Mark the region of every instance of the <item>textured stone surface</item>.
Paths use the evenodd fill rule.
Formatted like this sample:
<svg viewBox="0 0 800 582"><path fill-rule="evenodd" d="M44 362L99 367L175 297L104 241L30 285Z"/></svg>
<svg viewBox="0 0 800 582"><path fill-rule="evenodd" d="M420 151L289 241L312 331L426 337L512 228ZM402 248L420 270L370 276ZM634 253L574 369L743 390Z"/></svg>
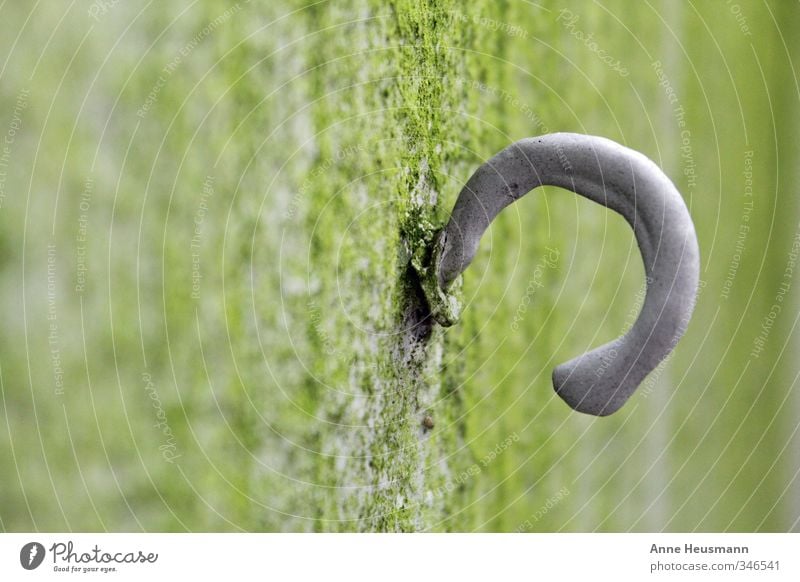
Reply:
<svg viewBox="0 0 800 582"><path fill-rule="evenodd" d="M97 22L77 3L5 2L1 17L13 34L0 37L8 62L0 88L5 103L2 136L22 118L0 184L1 303L6 307L1 342L0 521L4 531L291 531L375 529L445 531L783 531L800 527L800 443L797 371L798 270L760 358L748 357L784 279L798 217L798 94L787 54L800 55L797 2L749 3L746 14L755 34L744 39L734 19L713 3L655 2L633 11L628 1L452 2L408 0L320 3L262 0L245 3L183 58L180 50L235 4L203 0L193 3L118 3ZM416 289L408 258L443 226L472 171L512 142L557 130L606 136L646 153L672 178L689 206L703 251L702 292L686 335L619 412L603 420L572 412L551 389L552 367L620 335L632 325L645 295L635 238L621 216L570 192L541 188L494 219L463 282L461 323L415 343L413 333L375 335L410 328ZM582 16L574 30L603 34L602 49L626 62L628 78L615 74L558 19L562 7ZM215 180L202 228L200 300L192 300L192 240L208 174ZM182 456L166 463L153 401L156 391ZM53 304L57 313L64 396L55 395L49 324ZM175 57L182 57L142 120L137 113ZM78 245L86 245L86 290L75 293ZM56 244L54 305L47 296L50 244ZM555 265L539 268L551 248L561 253ZM743 203L756 202L745 224ZM75 240L87 220L87 242Z"/></svg>

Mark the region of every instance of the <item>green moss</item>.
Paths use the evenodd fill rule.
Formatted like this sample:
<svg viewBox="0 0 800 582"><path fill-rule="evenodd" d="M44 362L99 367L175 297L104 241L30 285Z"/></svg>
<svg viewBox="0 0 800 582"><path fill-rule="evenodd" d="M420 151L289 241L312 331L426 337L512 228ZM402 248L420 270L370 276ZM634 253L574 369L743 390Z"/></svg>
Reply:
<svg viewBox="0 0 800 582"><path fill-rule="evenodd" d="M431 438L422 422L432 405L446 417L454 402L439 399L443 377L440 371L443 334L433 328L419 276L411 262L428 252L442 215L441 177L456 149L446 111L453 107L452 96L441 81L458 68L457 57L445 48L454 29L447 3L392 2L388 12L380 2L373 5L369 24L351 26L344 41L340 31L316 39L321 48L318 66L311 72L311 86L332 93L344 87L345 94L323 99L313 108L317 156L313 193L307 224L316 226L311 246L313 270L320 283L314 293L328 327L328 349L344 356L328 363L319 378L330 386L320 391L319 414L342 424L332 439L330 434L318 445L332 460L317 472L320 481L338 493L321 497L327 517L338 521L320 523L322 529L352 529L390 531L414 531L428 527L432 513L441 513L444 503L429 503L431 489L446 464L442 437ZM315 12L314 27L337 26L336 11ZM348 51L354 45L364 50L370 64L368 68ZM457 431L457 424L441 424L432 430L438 435ZM341 152L350 152L346 164L330 164L326 161L341 156ZM317 361L325 360L318 337L313 343ZM350 110L378 112L366 117L347 117ZM348 265L346 270L334 272L331 264ZM340 49L345 57L331 64ZM349 224L345 238L341 230L343 224Z"/></svg>

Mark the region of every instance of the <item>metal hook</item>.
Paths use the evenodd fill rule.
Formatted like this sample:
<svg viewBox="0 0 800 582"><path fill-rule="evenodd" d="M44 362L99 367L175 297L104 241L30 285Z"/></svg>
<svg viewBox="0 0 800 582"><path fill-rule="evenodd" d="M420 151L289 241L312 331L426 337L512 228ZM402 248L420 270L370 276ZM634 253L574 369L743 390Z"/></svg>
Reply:
<svg viewBox="0 0 800 582"><path fill-rule="evenodd" d="M477 169L460 193L448 223L435 239L427 281L423 285L434 317L441 325L452 325L457 317L452 298L448 293L457 278L473 260L482 234L501 210L538 186L549 185L565 188L618 212L632 227L642 255L647 279L646 297L637 321L624 336L558 366L553 371L553 384L557 394L575 410L598 416L608 415L618 410L632 394L641 382L672 350L684 332L693 311L699 278L699 249L691 217L678 191L657 165L642 154L605 138L569 133L557 133L534 138L527 138L510 145Z"/></svg>

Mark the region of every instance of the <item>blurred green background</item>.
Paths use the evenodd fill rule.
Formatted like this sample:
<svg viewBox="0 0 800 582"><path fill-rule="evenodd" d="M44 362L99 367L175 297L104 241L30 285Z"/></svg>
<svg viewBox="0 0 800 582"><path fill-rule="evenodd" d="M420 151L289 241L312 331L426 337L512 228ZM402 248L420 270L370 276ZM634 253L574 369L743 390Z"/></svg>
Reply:
<svg viewBox="0 0 800 582"><path fill-rule="evenodd" d="M223 2L1 2L0 6L0 304L4 310L0 335L0 528L5 530L212 531L800 531L800 389L797 382L800 207L799 119L800 3L788 1L501 1ZM545 188L507 209L490 228L463 283L464 319L448 331L421 323L418 291L409 261L447 217L461 186L480 163L516 139L559 130L606 136L652 157L678 185L695 220L702 254L702 290L687 336L619 413L599 420L573 412L551 391L550 372L555 365L621 334L640 307L644 271L630 229L621 218L568 192Z"/></svg>

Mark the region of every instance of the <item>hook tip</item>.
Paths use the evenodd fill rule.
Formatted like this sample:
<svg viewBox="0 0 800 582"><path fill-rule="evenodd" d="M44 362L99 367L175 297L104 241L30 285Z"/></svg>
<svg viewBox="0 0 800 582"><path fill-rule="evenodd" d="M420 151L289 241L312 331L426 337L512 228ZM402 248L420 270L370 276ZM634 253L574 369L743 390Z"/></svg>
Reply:
<svg viewBox="0 0 800 582"><path fill-rule="evenodd" d="M552 379L554 389L558 396L575 411L594 416L608 416L619 410L627 400L629 394L623 387L623 382L618 382L611 378L598 378L587 372L585 355L558 366L553 370Z"/></svg>

